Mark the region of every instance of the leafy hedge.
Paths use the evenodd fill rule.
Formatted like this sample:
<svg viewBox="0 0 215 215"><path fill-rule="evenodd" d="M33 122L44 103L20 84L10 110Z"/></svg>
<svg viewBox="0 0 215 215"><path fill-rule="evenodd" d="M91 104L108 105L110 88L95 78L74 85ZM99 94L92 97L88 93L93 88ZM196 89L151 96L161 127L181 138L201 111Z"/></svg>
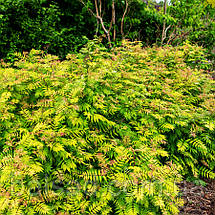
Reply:
<svg viewBox="0 0 215 215"><path fill-rule="evenodd" d="M178 208L182 203L176 183L181 180L181 174L190 174L214 177L215 153L214 139L215 97L215 88L214 81L200 69L188 67L187 63L191 64L204 59L202 49L188 44L179 47L153 48L142 49L140 44L133 44L125 43L123 47L116 48L111 54L98 44L91 42L77 55L69 55L65 61L59 61L56 56L46 55L40 51L33 50L29 53L24 55L17 54L17 60L12 68L3 62L0 71L0 178L0 214L131 214L178 214Z"/></svg>

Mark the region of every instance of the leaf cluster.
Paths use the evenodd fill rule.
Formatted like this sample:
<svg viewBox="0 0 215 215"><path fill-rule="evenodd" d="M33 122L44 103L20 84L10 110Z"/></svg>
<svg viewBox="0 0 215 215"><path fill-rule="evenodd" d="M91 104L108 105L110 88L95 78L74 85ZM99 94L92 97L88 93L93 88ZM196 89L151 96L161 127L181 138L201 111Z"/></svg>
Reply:
<svg viewBox="0 0 215 215"><path fill-rule="evenodd" d="M187 63L201 56L203 49L187 44L175 48L171 47L159 48L155 47L143 49L140 44L124 42L122 47L117 48L111 53L95 42L91 42L77 55L68 55L67 60L61 61L56 56L46 55L41 51L33 50L25 55L17 54L14 66L3 64L0 69L0 170L0 214L118 214L122 215L149 214L177 214L182 201L178 197L180 192L175 184L181 180L181 174L190 174L214 177L214 128L215 106L214 81L202 69L188 67Z"/></svg>

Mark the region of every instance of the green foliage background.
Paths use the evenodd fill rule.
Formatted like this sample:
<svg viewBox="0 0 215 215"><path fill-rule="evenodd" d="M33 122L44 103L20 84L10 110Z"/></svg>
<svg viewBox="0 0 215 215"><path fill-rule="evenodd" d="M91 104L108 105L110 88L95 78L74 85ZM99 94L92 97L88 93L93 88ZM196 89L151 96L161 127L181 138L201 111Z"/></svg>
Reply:
<svg viewBox="0 0 215 215"><path fill-rule="evenodd" d="M15 52L29 51L33 48L43 50L63 58L69 53L78 51L89 39L93 39L95 35L103 39L103 43L106 44L108 40L103 37L105 33L100 24L98 25L96 18L89 12L89 9L95 13L95 8L94 1L90 0L82 0L86 3L84 7L80 0L24 0L20 1L10 0L0 0L0 57L13 60ZM166 15L163 12L163 2L157 3L151 0L128 0L129 7L124 19L124 37L133 41L137 40L142 41L145 46L150 46L153 44L160 44L163 25L166 22L166 27L170 26L166 32L166 38L163 43L167 44L179 45L187 39L207 48L211 54L215 54L213 49L215 41L214 26L215 9L200 0L172 0L168 6ZM116 15L116 22L115 26L116 32L116 42L113 41L113 26L110 32L111 38L115 45L120 44L123 37L121 33L121 22L126 5L126 1L120 0L115 1ZM112 1L102 0L102 14L105 26L109 28L112 15Z"/></svg>
<svg viewBox="0 0 215 215"><path fill-rule="evenodd" d="M19 51L19 52L28 51L33 48L48 51L57 54L61 57L64 57L68 52L75 51L80 46L87 42L86 36L90 36L86 26L88 25L93 26L92 22L89 16L84 22L80 20L86 12L81 13L81 5L74 1L67 6L67 2L63 2L63 7L60 5L61 1L36 1L32 0L22 1L7 0L0 2L0 24L1 28L0 37L0 58L7 57L7 59L13 59L14 55L14 52ZM67 10L66 8L71 8L71 10Z"/></svg>

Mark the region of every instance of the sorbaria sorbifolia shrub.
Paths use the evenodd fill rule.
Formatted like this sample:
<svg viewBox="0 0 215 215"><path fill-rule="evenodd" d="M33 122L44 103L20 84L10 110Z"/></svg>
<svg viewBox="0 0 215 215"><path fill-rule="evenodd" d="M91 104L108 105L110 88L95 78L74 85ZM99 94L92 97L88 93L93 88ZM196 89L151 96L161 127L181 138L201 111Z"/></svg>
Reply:
<svg viewBox="0 0 215 215"><path fill-rule="evenodd" d="M100 214L141 215L177 214L182 201L178 198L179 190L175 184L181 180L181 174L188 175L214 177L214 108L215 104L214 91L214 83L207 74L200 70L188 67L186 62L197 59L202 57L201 49L188 44L175 48L170 47L141 49L140 44L133 44L125 43L123 47L118 48L110 53L95 43L90 43L77 55L69 55L66 61L59 61L57 57L33 50L28 54L21 55L17 54L17 60L13 67L2 63L0 71L0 187L0 214Z"/></svg>

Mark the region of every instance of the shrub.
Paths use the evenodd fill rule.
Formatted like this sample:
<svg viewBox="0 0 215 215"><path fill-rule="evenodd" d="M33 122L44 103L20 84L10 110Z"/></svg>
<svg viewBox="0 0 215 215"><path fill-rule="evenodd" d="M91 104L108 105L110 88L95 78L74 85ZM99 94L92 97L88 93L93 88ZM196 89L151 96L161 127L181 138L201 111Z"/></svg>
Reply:
<svg viewBox="0 0 215 215"><path fill-rule="evenodd" d="M0 121L1 140L0 147L1 151L0 158L0 213L5 214L161 214L177 214L181 201L178 197L178 190L176 183L181 180L180 172L187 175L191 169L194 175L202 174L213 177L214 159L214 82L201 70L189 68L185 62L185 49L190 46L142 49L140 45L126 44L110 53L104 48L94 43L90 43L77 55L69 55L65 61L59 61L56 56L46 55L40 51L33 50L28 54L18 56L13 68L3 63L0 72Z"/></svg>

